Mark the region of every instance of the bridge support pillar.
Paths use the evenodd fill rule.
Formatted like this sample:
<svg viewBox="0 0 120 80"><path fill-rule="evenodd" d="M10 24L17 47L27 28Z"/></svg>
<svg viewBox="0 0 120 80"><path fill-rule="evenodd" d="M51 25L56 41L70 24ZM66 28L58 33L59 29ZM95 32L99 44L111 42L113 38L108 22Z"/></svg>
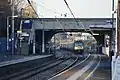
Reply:
<svg viewBox="0 0 120 80"><path fill-rule="evenodd" d="M109 55L112 56L116 56L115 45L115 37L116 33L114 29L112 34L109 34L110 38L109 42L110 40L109 44L110 42L109 51Z"/></svg>
<svg viewBox="0 0 120 80"><path fill-rule="evenodd" d="M94 36L97 41L98 48L97 49L98 53L100 53L101 55L101 53L105 54L105 35L101 34L99 35L94 35Z"/></svg>
<svg viewBox="0 0 120 80"><path fill-rule="evenodd" d="M55 33L55 31L50 30L52 31L42 30L36 30L36 44L37 48L36 46L36 51L39 55L39 53L44 54L48 54L48 47L50 49L49 43L48 43L52 37Z"/></svg>
<svg viewBox="0 0 120 80"><path fill-rule="evenodd" d="M106 35L102 34L104 35L101 35L102 41L101 39L102 47L101 45L102 49L102 53L104 54L108 54L106 52Z"/></svg>
<svg viewBox="0 0 120 80"><path fill-rule="evenodd" d="M106 35L102 34L100 36L99 42L100 42L99 46L100 44L100 53L105 54L106 54L105 47L105 36Z"/></svg>
<svg viewBox="0 0 120 80"><path fill-rule="evenodd" d="M42 52L42 30L36 30L35 32L36 36L35 34L36 38L35 36L36 46L36 54L41 54Z"/></svg>

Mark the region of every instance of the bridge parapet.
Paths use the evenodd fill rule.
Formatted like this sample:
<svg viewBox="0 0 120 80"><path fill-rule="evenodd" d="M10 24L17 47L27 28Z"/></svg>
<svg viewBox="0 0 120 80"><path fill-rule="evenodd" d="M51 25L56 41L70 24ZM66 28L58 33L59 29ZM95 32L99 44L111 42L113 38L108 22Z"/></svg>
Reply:
<svg viewBox="0 0 120 80"><path fill-rule="evenodd" d="M111 21L111 18L103 19L105 18L95 18L91 19L89 18L79 19L79 17L76 21L72 18L63 18L65 19L61 18L57 19L57 20L54 18L46 18L44 19L45 18L41 19L42 23L41 24L40 20L36 19L33 21L33 26L37 29L87 29L92 28L90 29L97 28L102 28L111 29L112 28L112 24L111 23L107 23ZM114 21L114 29L116 27L116 23ZM75 22L77 21L79 24L79 25Z"/></svg>

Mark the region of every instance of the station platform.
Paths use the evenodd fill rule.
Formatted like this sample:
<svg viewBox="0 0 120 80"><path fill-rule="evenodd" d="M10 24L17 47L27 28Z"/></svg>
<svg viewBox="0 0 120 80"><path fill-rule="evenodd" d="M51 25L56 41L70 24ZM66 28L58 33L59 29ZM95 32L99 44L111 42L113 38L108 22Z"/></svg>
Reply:
<svg viewBox="0 0 120 80"><path fill-rule="evenodd" d="M26 57L30 57L31 56L18 55L5 54L0 54L0 63L5 61L9 61L13 60L22 59Z"/></svg>
<svg viewBox="0 0 120 80"><path fill-rule="evenodd" d="M0 55L0 67L1 67L14 64L25 62L39 59L51 57L53 55L38 55L34 56L34 55L29 56L17 55Z"/></svg>
<svg viewBox="0 0 120 80"><path fill-rule="evenodd" d="M12 74L16 72L18 72L25 69L26 67L26 69L29 68L33 68L31 67L36 66L42 64L43 64L43 63L48 61L54 59L53 55L51 54L49 55L32 55L28 56L18 55L0 55L0 78L7 75Z"/></svg>
<svg viewBox="0 0 120 80"><path fill-rule="evenodd" d="M111 69L111 62L108 56L102 55L101 56L101 62L97 69L92 75L89 80L112 80L112 79L111 72L112 74Z"/></svg>

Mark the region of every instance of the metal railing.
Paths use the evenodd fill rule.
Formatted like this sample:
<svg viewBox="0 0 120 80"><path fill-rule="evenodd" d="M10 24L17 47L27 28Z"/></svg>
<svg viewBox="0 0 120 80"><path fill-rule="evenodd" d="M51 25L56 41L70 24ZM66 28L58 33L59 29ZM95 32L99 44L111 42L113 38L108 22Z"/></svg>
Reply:
<svg viewBox="0 0 120 80"><path fill-rule="evenodd" d="M120 78L120 57L119 55L116 59L116 56L113 56L112 59L112 65L111 63L112 69L112 80L119 80Z"/></svg>

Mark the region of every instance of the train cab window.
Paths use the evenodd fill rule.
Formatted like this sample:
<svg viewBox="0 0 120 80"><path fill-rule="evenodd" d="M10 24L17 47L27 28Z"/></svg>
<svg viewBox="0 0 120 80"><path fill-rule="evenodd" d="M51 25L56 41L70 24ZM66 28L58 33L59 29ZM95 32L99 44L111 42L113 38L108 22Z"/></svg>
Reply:
<svg viewBox="0 0 120 80"><path fill-rule="evenodd" d="M83 46L83 43L79 42L75 42L75 46Z"/></svg>

